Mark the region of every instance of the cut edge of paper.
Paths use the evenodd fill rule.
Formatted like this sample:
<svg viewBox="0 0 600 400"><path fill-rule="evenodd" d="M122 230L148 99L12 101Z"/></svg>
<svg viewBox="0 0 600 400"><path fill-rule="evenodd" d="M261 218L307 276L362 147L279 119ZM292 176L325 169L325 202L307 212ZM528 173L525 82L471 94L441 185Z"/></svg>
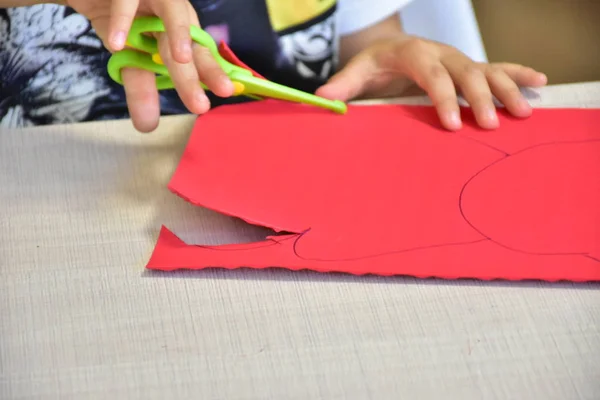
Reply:
<svg viewBox="0 0 600 400"><path fill-rule="evenodd" d="M176 189L171 182L168 185L168 189L174 194L193 206L204 208L215 212L224 216L235 218L241 220L250 225L258 227L270 229L276 233L288 233L298 235L302 233L302 231L298 232L292 229L288 229L283 227L274 225L238 215L235 213L218 207L214 207L200 201L192 199L184 195ZM176 170L175 174L177 174Z"/></svg>
<svg viewBox="0 0 600 400"><path fill-rule="evenodd" d="M236 264L227 264L199 267L175 265L162 265L156 260L162 258L162 252L185 251L198 247L210 250L226 250L231 247L242 246L253 247L278 242L277 237L268 237L262 241L238 244L228 244L216 246L210 246L199 244L188 244L167 227L162 225L154 248L147 263L146 269L167 272L217 269L234 270L260 270L271 269L296 272L302 271L323 274L332 274L346 276L364 276L410 278L456 281L511 282L537 282L560 283L575 283L580 284L600 282L600 279L554 278L520 278L509 276L489 276L483 275L477 276L433 274L381 273L376 273L368 271L344 271L333 268L312 267L310 268L291 265L283 267L274 265L266 267L240 266Z"/></svg>

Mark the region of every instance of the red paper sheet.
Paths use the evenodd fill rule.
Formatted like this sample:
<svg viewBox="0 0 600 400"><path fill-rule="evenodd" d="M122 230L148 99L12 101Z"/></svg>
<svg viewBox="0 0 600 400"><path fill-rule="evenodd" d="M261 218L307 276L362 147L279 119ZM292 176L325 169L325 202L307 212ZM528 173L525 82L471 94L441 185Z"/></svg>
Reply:
<svg viewBox="0 0 600 400"><path fill-rule="evenodd" d="M268 100L260 102L220 107L199 118L183 156L168 188L192 203L287 233L270 237L261 242L210 247L186 244L164 226L147 267L160 270L249 267L254 268L281 267L293 270L337 271L355 274L408 275L420 277L495 279L519 280L524 279L585 281L600 280L600 110L537 109L529 119L519 120L500 114L501 128L490 132L477 129L468 110L463 110L467 127L455 134L440 128L433 107L388 105L376 106L350 106L346 116L307 106Z"/></svg>
<svg viewBox="0 0 600 400"><path fill-rule="evenodd" d="M265 79L265 78L252 69L247 65L241 61L229 47L225 42L220 42L218 49L220 55L227 61L239 67L241 67L251 71L253 76L258 78Z"/></svg>

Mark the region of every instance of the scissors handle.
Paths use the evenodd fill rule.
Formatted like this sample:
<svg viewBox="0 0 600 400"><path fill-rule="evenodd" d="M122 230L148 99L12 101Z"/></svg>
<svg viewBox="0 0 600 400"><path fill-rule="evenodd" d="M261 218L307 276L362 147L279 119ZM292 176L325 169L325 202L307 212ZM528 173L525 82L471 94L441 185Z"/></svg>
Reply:
<svg viewBox="0 0 600 400"><path fill-rule="evenodd" d="M123 84L121 73L122 68L134 68L147 70L156 74L157 90L171 89L175 87L167 69L160 60L158 45L156 39L146 34L153 33L160 33L166 31L163 21L157 17L138 17L133 22L127 40L128 48L115 53L110 57L107 68L110 77L119 84ZM193 41L208 49L213 57L228 76L235 71L243 75L251 75L251 72L227 62L219 53L216 42L207 32L196 26L190 26L190 34ZM201 81L202 88L208 89Z"/></svg>
<svg viewBox="0 0 600 400"><path fill-rule="evenodd" d="M194 42L208 49L215 60L236 87L236 95L243 95L253 98L271 97L278 99L309 104L328 109L343 114L347 109L345 102L329 100L263 79L254 77L252 71L231 63L221 56L215 41L207 32L196 26L190 26L190 36ZM107 68L110 77L119 84L123 84L121 73L122 68L133 68L147 70L156 74L156 85L158 90L171 89L175 87L168 70L160 58L157 40L146 34L153 33L161 33L166 31L163 21L157 17L138 17L133 22L126 42L129 48L116 52L110 57ZM200 84L204 89L208 89L201 81Z"/></svg>

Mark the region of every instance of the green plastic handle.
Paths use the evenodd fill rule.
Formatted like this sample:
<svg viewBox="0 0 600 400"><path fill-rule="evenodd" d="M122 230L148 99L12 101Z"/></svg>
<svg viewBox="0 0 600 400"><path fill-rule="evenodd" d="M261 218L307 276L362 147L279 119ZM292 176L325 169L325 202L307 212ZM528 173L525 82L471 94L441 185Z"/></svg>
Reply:
<svg viewBox="0 0 600 400"><path fill-rule="evenodd" d="M175 87L168 70L164 65L153 62L152 55L160 53L156 39L144 34L165 32L164 22L159 17L138 17L133 22L127 40L127 46L133 49L127 49L114 53L110 58L107 67L109 76L117 83L122 84L121 69L126 68L134 68L147 70L157 74L156 82L158 90L171 89ZM251 72L230 63L219 54L217 45L213 38L205 31L195 26L190 26L190 35L195 42L209 49L213 57L228 76L235 71L240 74L252 76ZM201 81L200 83L204 89L208 89Z"/></svg>
<svg viewBox="0 0 600 400"><path fill-rule="evenodd" d="M121 73L122 68L132 68L148 70L156 74L156 85L158 90L172 89L175 87L168 70L165 66L154 61L152 56L159 53L158 46L156 39L145 34L165 32L164 22L159 17L138 17L133 21L127 40L127 46L133 49L125 49L115 53L110 57L107 68L109 76L117 83L123 84ZM224 59L219 53L216 42L207 32L196 26L190 26L190 34L193 41L209 49L212 56L232 81L236 81L244 85L244 95L253 98L260 98L267 97L318 106L342 114L348 110L344 102L337 100L330 100L263 79L254 77L251 71L233 64ZM201 85L205 90L209 89L200 81Z"/></svg>

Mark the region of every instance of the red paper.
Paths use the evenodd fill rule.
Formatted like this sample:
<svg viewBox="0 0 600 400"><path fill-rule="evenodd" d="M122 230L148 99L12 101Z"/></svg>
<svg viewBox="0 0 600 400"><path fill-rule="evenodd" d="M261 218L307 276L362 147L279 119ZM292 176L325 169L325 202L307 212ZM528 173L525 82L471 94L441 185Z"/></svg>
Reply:
<svg viewBox="0 0 600 400"><path fill-rule="evenodd" d="M463 110L466 127L456 134L440 129L433 107L388 105L376 106L350 106L346 116L308 106L269 100L261 102L220 107L199 118L169 188L190 202L287 234L271 236L262 242L209 247L184 243L164 226L147 267L160 270L249 267L254 268L281 267L293 270L337 271L354 274L407 275L421 277L495 279L518 280L522 279L586 281L600 280L600 110L537 109L531 118L519 120L500 114L501 128L492 132L477 129L468 110Z"/></svg>
<svg viewBox="0 0 600 400"><path fill-rule="evenodd" d="M235 65L246 69L252 72L253 76L258 78L265 79L265 78L252 69L240 60L233 52L228 46L225 42L220 42L218 49L220 55L227 61Z"/></svg>

